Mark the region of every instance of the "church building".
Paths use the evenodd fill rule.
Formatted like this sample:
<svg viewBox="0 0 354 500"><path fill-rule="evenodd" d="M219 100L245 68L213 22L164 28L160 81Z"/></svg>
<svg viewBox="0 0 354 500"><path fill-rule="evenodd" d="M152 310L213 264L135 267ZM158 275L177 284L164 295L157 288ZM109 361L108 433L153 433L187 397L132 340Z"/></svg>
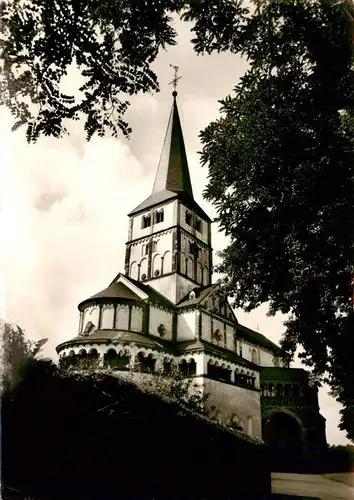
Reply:
<svg viewBox="0 0 354 500"><path fill-rule="evenodd" d="M237 428L278 446L287 446L299 440L304 449L320 448L326 445L324 419L319 413L317 389L311 386L307 372L301 369L291 369L284 360L281 348L261 334L239 323L232 309L213 282L213 253L211 237L211 220L194 199L175 91L172 106L155 180L150 196L129 213L129 225L125 256L124 273L119 273L105 289L82 301L78 307L80 314L77 336L56 346L60 361L66 364L74 364L79 359L89 359L101 366L110 366L116 370L135 370L152 374L158 371L169 372L172 363L178 364L183 374L194 378L210 396L208 403L216 407L215 418L231 427Z"/></svg>

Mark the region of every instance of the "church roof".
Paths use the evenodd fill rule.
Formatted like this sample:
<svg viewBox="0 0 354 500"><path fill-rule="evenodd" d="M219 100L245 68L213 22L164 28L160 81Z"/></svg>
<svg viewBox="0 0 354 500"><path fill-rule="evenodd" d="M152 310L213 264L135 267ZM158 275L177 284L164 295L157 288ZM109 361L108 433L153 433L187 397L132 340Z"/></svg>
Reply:
<svg viewBox="0 0 354 500"><path fill-rule="evenodd" d="M237 328L237 334L247 340L255 344L266 348L272 351L276 351L279 354L285 354L285 351L281 349L278 345L273 342L260 333L253 330L238 323Z"/></svg>
<svg viewBox="0 0 354 500"><path fill-rule="evenodd" d="M130 344L134 343L138 346L143 346L149 348L168 351L169 347L163 340L147 335L129 331L125 332L119 332L116 330L100 330L98 329L91 334L86 336L82 335L78 335L71 339L62 343L56 347L57 351L64 347L65 345L76 344L82 344L84 348L86 345L96 343L105 343L109 341L113 349L116 344Z"/></svg>
<svg viewBox="0 0 354 500"><path fill-rule="evenodd" d="M262 379L276 379L277 381L286 380L295 380L308 379L308 372L301 368L276 367L261 367L261 375Z"/></svg>
<svg viewBox="0 0 354 500"><path fill-rule="evenodd" d="M256 345L264 347L274 352L274 351L280 354L285 353L279 346L267 338L263 335L237 322L237 318L234 319L236 331L238 336L243 338L248 341ZM176 307L181 308L186 308L190 307L197 306L214 290L218 287L218 283L204 287L197 287L193 290L197 293L196 294L195 298L189 298L189 294L183 300L178 303Z"/></svg>
<svg viewBox="0 0 354 500"><path fill-rule="evenodd" d="M156 175L152 193L153 194L165 189L175 192L181 192L193 199L193 194L188 165L183 135L178 110L176 99L176 95L174 94L173 102L166 133Z"/></svg>
<svg viewBox="0 0 354 500"><path fill-rule="evenodd" d="M85 300L79 304L79 310L83 306L88 302L94 301L102 299L122 299L135 300L141 301L141 299L130 289L121 282L112 282L107 288L92 296Z"/></svg>
<svg viewBox="0 0 354 500"><path fill-rule="evenodd" d="M109 300L116 301L114 300L121 299L122 301L129 300L144 302L147 300L168 309L174 308L174 304L158 292L148 285L135 280L121 273L119 273L107 288L81 302L78 307L80 311L87 304L91 302L103 302ZM133 285L130 289L130 284Z"/></svg>
<svg viewBox="0 0 354 500"><path fill-rule="evenodd" d="M214 284L203 287L197 287L193 289L196 295L195 298L190 298L190 291L187 295L187 296L182 299L177 305L178 308L190 307L191 306L197 305L205 299L217 286L217 284Z"/></svg>
<svg viewBox="0 0 354 500"><path fill-rule="evenodd" d="M225 359L226 361L233 362L242 366L244 366L254 370L259 370L260 368L258 365L253 363L238 355L237 353L210 343L202 339L196 339L190 341L178 342L176 345L176 349L180 354L188 352L199 351L203 351L209 354L213 355L218 356Z"/></svg>
<svg viewBox="0 0 354 500"><path fill-rule="evenodd" d="M154 183L151 195L137 207L129 213L129 217L133 215L157 205L176 198L180 199L187 207L194 211L203 218L210 221L210 219L194 200L187 158L182 129L176 99L177 92L173 93L174 98L162 150Z"/></svg>
<svg viewBox="0 0 354 500"><path fill-rule="evenodd" d="M158 304L169 309L174 308L174 304L169 300L150 286L141 282L137 281L126 275L119 274L112 283L116 281L119 276L124 276L124 278L130 282L138 288L144 293L146 294L151 302Z"/></svg>
<svg viewBox="0 0 354 500"><path fill-rule="evenodd" d="M182 192L175 192L165 189L157 193L153 193L132 211L128 215L130 216L138 214L138 213L154 207L171 200L176 199L180 200L186 207L193 211L202 218L207 221L211 222L210 218L205 212L196 202L194 199L187 196Z"/></svg>

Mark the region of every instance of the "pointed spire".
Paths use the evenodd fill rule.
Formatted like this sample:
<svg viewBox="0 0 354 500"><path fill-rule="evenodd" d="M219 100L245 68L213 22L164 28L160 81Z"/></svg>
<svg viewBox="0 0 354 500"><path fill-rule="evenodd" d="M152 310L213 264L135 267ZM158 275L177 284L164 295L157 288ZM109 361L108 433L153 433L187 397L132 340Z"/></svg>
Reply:
<svg viewBox="0 0 354 500"><path fill-rule="evenodd" d="M165 190L182 193L193 199L193 194L188 165L183 136L176 100L177 92L173 91L173 102L165 138L154 184L152 194Z"/></svg>
<svg viewBox="0 0 354 500"><path fill-rule="evenodd" d="M183 201L184 204L206 221L212 221L208 216L194 200L186 153L183 136L176 99L177 93L174 89L173 96L173 102L161 155L151 195L128 214L130 217L172 199L177 198ZM175 74L175 79L171 82L175 85L178 79Z"/></svg>

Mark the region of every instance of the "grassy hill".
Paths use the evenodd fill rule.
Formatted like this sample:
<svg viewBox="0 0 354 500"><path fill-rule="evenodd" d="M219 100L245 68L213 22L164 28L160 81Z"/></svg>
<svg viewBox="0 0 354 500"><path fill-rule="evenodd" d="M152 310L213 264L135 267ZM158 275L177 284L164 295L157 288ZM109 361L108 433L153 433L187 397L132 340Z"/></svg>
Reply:
<svg viewBox="0 0 354 500"><path fill-rule="evenodd" d="M50 362L38 361L28 366L20 383L2 396L2 484L38 500L75 499L180 499L268 499L271 489L266 446L240 432L235 432L215 424L203 416L176 402L165 400L153 394L144 393L135 385L107 374L81 376L64 372Z"/></svg>

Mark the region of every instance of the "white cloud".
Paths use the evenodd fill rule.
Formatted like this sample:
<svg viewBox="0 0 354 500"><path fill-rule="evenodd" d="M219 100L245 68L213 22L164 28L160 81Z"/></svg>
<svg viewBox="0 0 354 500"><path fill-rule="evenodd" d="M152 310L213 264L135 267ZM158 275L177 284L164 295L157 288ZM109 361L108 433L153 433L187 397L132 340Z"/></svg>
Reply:
<svg viewBox="0 0 354 500"><path fill-rule="evenodd" d="M12 155L3 170L5 187L2 198L2 219L6 237L6 252L3 259L3 274L5 293L5 315L8 320L15 321L24 327L32 338L50 336L49 353L54 356L54 345L75 333L77 319L76 306L78 302L105 286L115 273L122 269L124 258L124 244L127 234L126 217L127 207L132 208L140 202L139 182L143 169L126 142L109 139L93 139L89 144L82 144L84 154L78 154L76 148L63 144L68 141L40 140L36 146L26 146L22 131L7 137L11 144Z"/></svg>

